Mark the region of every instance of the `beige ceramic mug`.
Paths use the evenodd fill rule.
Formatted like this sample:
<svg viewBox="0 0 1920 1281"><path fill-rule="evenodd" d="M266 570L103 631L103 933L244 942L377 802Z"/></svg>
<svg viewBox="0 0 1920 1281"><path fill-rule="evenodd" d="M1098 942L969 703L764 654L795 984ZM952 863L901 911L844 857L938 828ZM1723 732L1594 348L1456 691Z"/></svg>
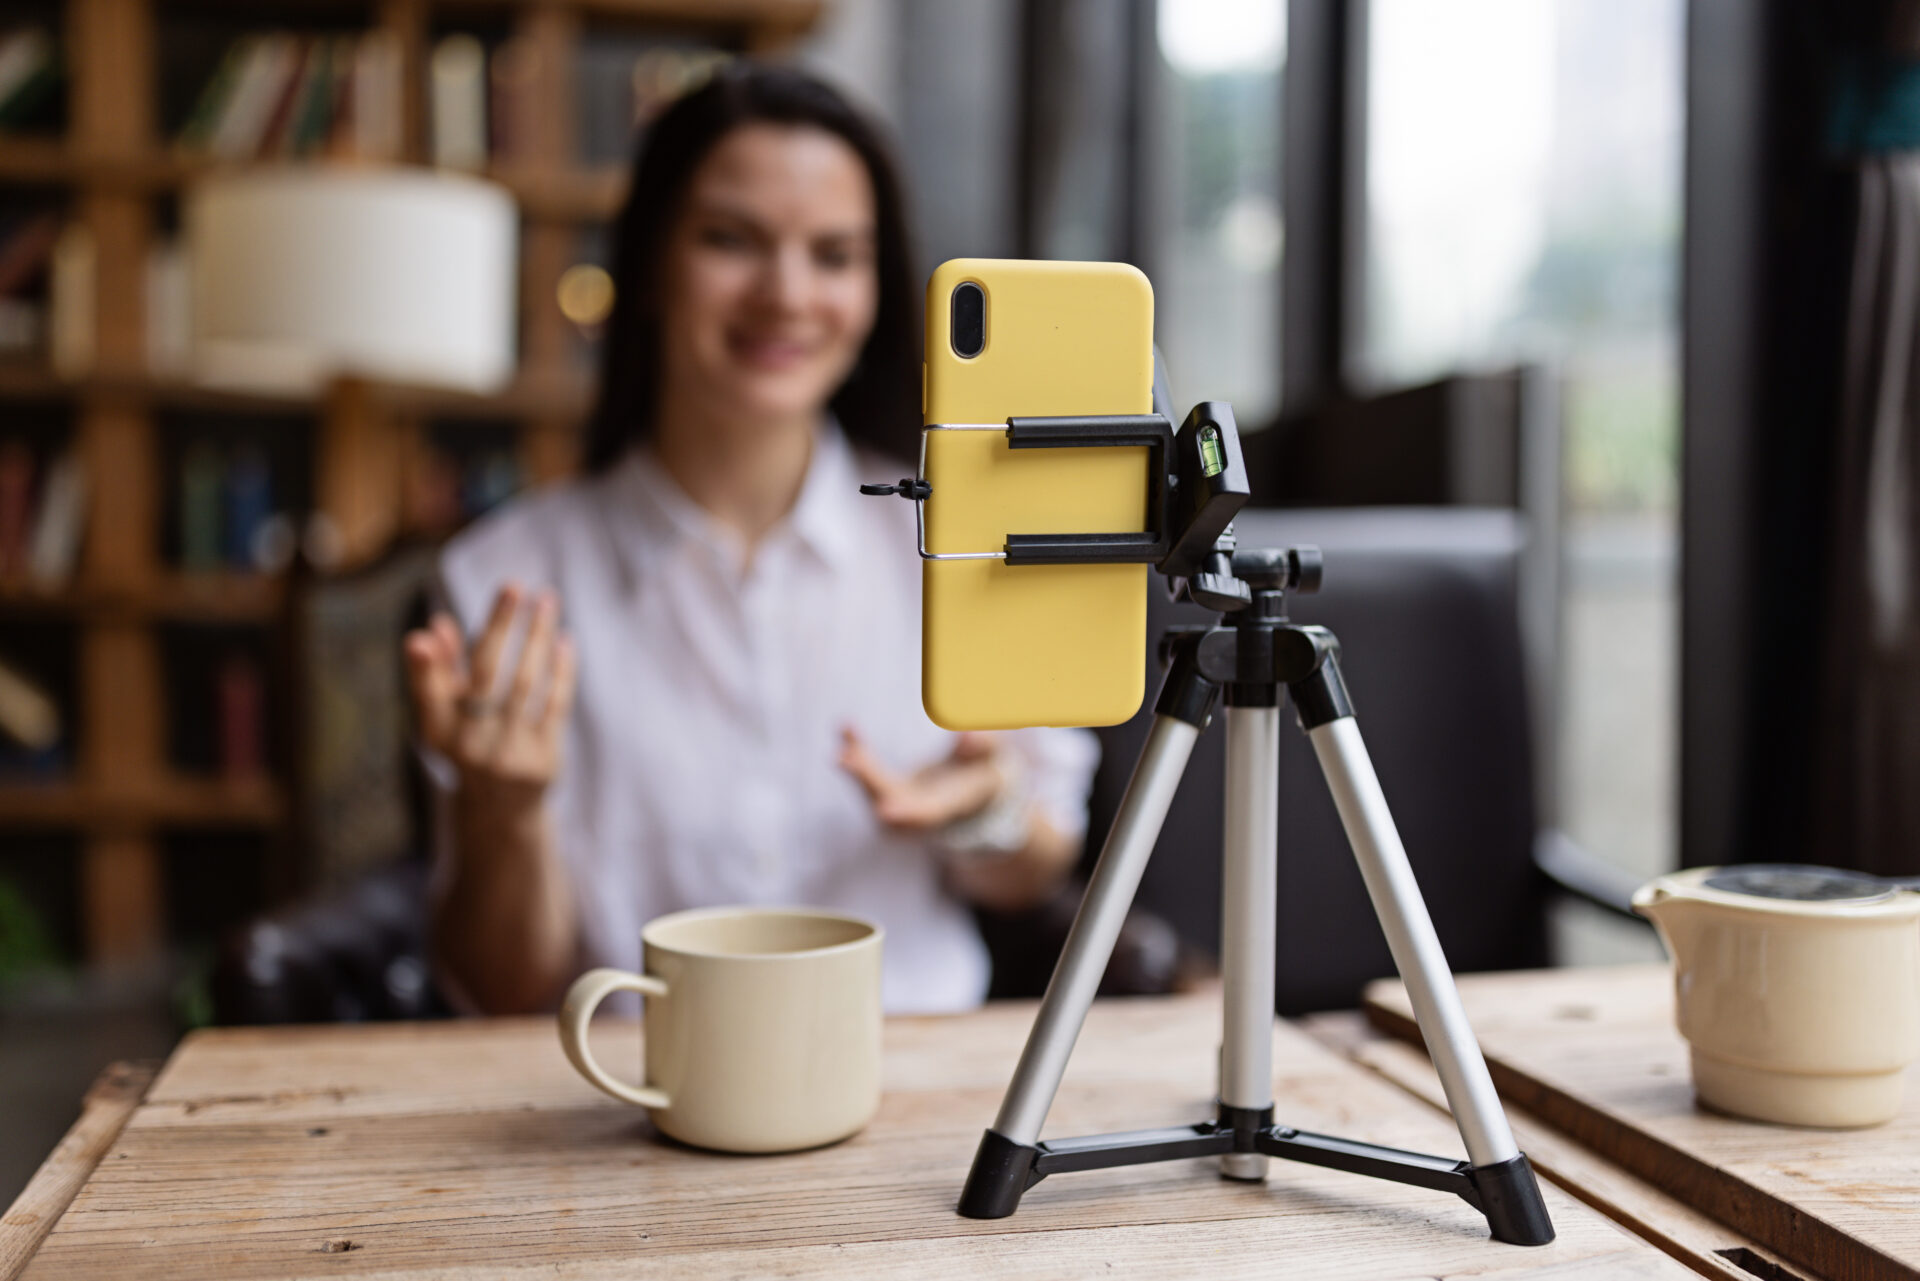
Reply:
<svg viewBox="0 0 1920 1281"><path fill-rule="evenodd" d="M860 1131L874 1115L879 1103L882 929L869 921L825 911L802 908L728 907L682 912L655 919L642 930L645 974L598 968L581 976L570 989L559 1015L560 1040L569 1060L591 1083L612 1096L646 1108L662 1133L695 1146L739 1153L792 1151L835 1142ZM644 993L645 1084L628 1084L609 1075L592 1056L586 1031L594 1009L617 990Z"/></svg>
<svg viewBox="0 0 1920 1281"><path fill-rule="evenodd" d="M1691 869L1655 879L1637 891L1632 905L1655 922L1675 965L1676 1013L1679 1029L1690 1045L1694 1088L1701 1103L1728 1113L1772 1122L1825 1127L1853 1127L1886 1122L1901 1108L1908 1068L1920 1054L1920 892L1830 869L1777 865Z"/></svg>

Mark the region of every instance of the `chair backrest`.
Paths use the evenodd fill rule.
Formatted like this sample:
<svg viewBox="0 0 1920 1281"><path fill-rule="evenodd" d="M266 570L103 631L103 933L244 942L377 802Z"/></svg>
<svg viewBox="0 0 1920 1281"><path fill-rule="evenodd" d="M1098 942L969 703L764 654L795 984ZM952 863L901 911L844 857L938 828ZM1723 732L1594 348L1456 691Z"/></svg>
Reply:
<svg viewBox="0 0 1920 1281"><path fill-rule="evenodd" d="M1521 518L1507 509L1393 508L1244 512L1235 525L1241 547L1316 543L1326 553L1323 589L1290 602L1294 619L1330 626L1343 644L1342 664L1364 736L1450 963L1460 971L1531 967L1546 963L1543 891L1531 855L1536 827L1526 685L1517 615L1516 580L1523 539ZM1354 1006L1364 983L1394 969L1311 749L1288 713L1284 718L1279 770L1280 843L1276 1004L1282 1013ZM1218 952L1224 736L1218 715L1197 746L1144 879L1137 902L1171 922L1189 942ZM1093 796L1088 848L1097 853L1146 734L1160 673L1149 671L1147 704L1131 722L1101 732L1104 754ZM1203 610L1167 603L1156 589L1148 620L1152 635L1171 623L1209 621Z"/></svg>
<svg viewBox="0 0 1920 1281"><path fill-rule="evenodd" d="M1517 570L1520 625L1532 691L1557 691L1563 687L1561 617L1562 435L1561 379L1551 367L1537 363L1513 368L1455 372L1428 383L1376 394L1335 396L1242 439L1253 501L1263 507L1487 506L1513 508L1526 516L1528 535ZM1551 778L1555 773L1557 695L1538 697L1532 709L1536 777Z"/></svg>

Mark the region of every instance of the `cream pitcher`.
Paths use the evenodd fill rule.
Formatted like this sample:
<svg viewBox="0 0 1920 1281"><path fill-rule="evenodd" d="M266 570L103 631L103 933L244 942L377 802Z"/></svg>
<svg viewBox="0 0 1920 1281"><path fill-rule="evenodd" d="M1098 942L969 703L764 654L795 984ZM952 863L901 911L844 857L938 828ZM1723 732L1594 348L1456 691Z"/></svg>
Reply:
<svg viewBox="0 0 1920 1281"><path fill-rule="evenodd" d="M1920 1054L1920 896L1911 884L1825 868L1789 864L1690 869L1657 878L1635 893L1633 907L1654 922L1675 964L1676 1021L1690 1048L1696 1098L1715 1110L1772 1122L1821 1127L1853 1127L1884 1123L1900 1110L1908 1067Z"/></svg>

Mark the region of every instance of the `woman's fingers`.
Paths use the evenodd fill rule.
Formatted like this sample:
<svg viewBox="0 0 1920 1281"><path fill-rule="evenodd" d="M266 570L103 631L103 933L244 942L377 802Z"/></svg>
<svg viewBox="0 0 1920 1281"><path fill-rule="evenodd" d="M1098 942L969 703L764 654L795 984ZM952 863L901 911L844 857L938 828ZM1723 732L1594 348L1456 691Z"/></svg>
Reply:
<svg viewBox="0 0 1920 1281"><path fill-rule="evenodd" d="M540 679L547 676L557 627L558 610L557 599L551 591L542 591L537 598L526 639L521 648L507 692L503 712L509 726L515 726L524 720L530 720L533 693Z"/></svg>
<svg viewBox="0 0 1920 1281"><path fill-rule="evenodd" d="M430 628L408 632L402 643L409 689L420 734L429 745L442 749L453 733L462 683L445 650L441 639Z"/></svg>
<svg viewBox="0 0 1920 1281"><path fill-rule="evenodd" d="M495 679L511 629L522 599L522 592L516 583L506 583L496 595L488 620L470 655L470 696L483 700L492 696L496 688Z"/></svg>
<svg viewBox="0 0 1920 1281"><path fill-rule="evenodd" d="M839 765L858 782L876 808L898 788L901 779L870 751L856 730L851 725L842 728L842 746L839 758Z"/></svg>
<svg viewBox="0 0 1920 1281"><path fill-rule="evenodd" d="M451 616L437 613L424 628L408 633L403 644L409 686L423 739L476 777L518 785L549 782L557 765L558 730L565 725L576 692L577 660L571 642L559 634L559 602L553 591L542 591L534 601L524 640L507 672L508 648L521 606L528 603L527 592L509 583L496 595L489 617L469 654Z"/></svg>
<svg viewBox="0 0 1920 1281"><path fill-rule="evenodd" d="M999 748L997 736L991 733L979 731L964 731L958 734L951 757L954 761L968 761L990 758L998 752Z"/></svg>
<svg viewBox="0 0 1920 1281"><path fill-rule="evenodd" d="M555 640L552 674L547 701L540 717L539 732L550 740L556 740L559 733L563 730L571 711L577 683L577 657L571 638L563 634Z"/></svg>
<svg viewBox="0 0 1920 1281"><path fill-rule="evenodd" d="M449 613L442 611L435 613L429 620L427 629L450 661L454 672L464 681L468 670L465 639L455 618Z"/></svg>

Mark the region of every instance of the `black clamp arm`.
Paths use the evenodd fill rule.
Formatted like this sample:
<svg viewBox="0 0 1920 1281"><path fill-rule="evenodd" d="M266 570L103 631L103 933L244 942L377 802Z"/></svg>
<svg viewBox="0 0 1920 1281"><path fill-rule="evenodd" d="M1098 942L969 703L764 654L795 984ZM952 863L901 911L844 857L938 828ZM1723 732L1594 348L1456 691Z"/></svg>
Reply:
<svg viewBox="0 0 1920 1281"><path fill-rule="evenodd" d="M1168 504L1168 467L1174 431L1166 418L1158 414L1142 415L1011 417L1006 422L1009 449L1146 446L1149 452L1148 501L1148 530L1136 533L1009 534L1005 546L1007 564L1131 563L1157 564L1169 551Z"/></svg>
<svg viewBox="0 0 1920 1281"><path fill-rule="evenodd" d="M1005 435L1009 449L1108 448L1145 447L1148 453L1146 530L1131 532L1008 534L1002 550L929 554L922 523L920 552L927 560L1001 558L1009 565L1128 563L1155 565L1167 574L1183 578L1204 572L1234 515L1247 500L1249 492L1231 408L1222 401L1197 404L1177 433L1163 414L1063 416L1014 416L1007 418ZM864 495L897 495L919 503L931 497L931 484L923 477L907 477L894 484L862 484Z"/></svg>

